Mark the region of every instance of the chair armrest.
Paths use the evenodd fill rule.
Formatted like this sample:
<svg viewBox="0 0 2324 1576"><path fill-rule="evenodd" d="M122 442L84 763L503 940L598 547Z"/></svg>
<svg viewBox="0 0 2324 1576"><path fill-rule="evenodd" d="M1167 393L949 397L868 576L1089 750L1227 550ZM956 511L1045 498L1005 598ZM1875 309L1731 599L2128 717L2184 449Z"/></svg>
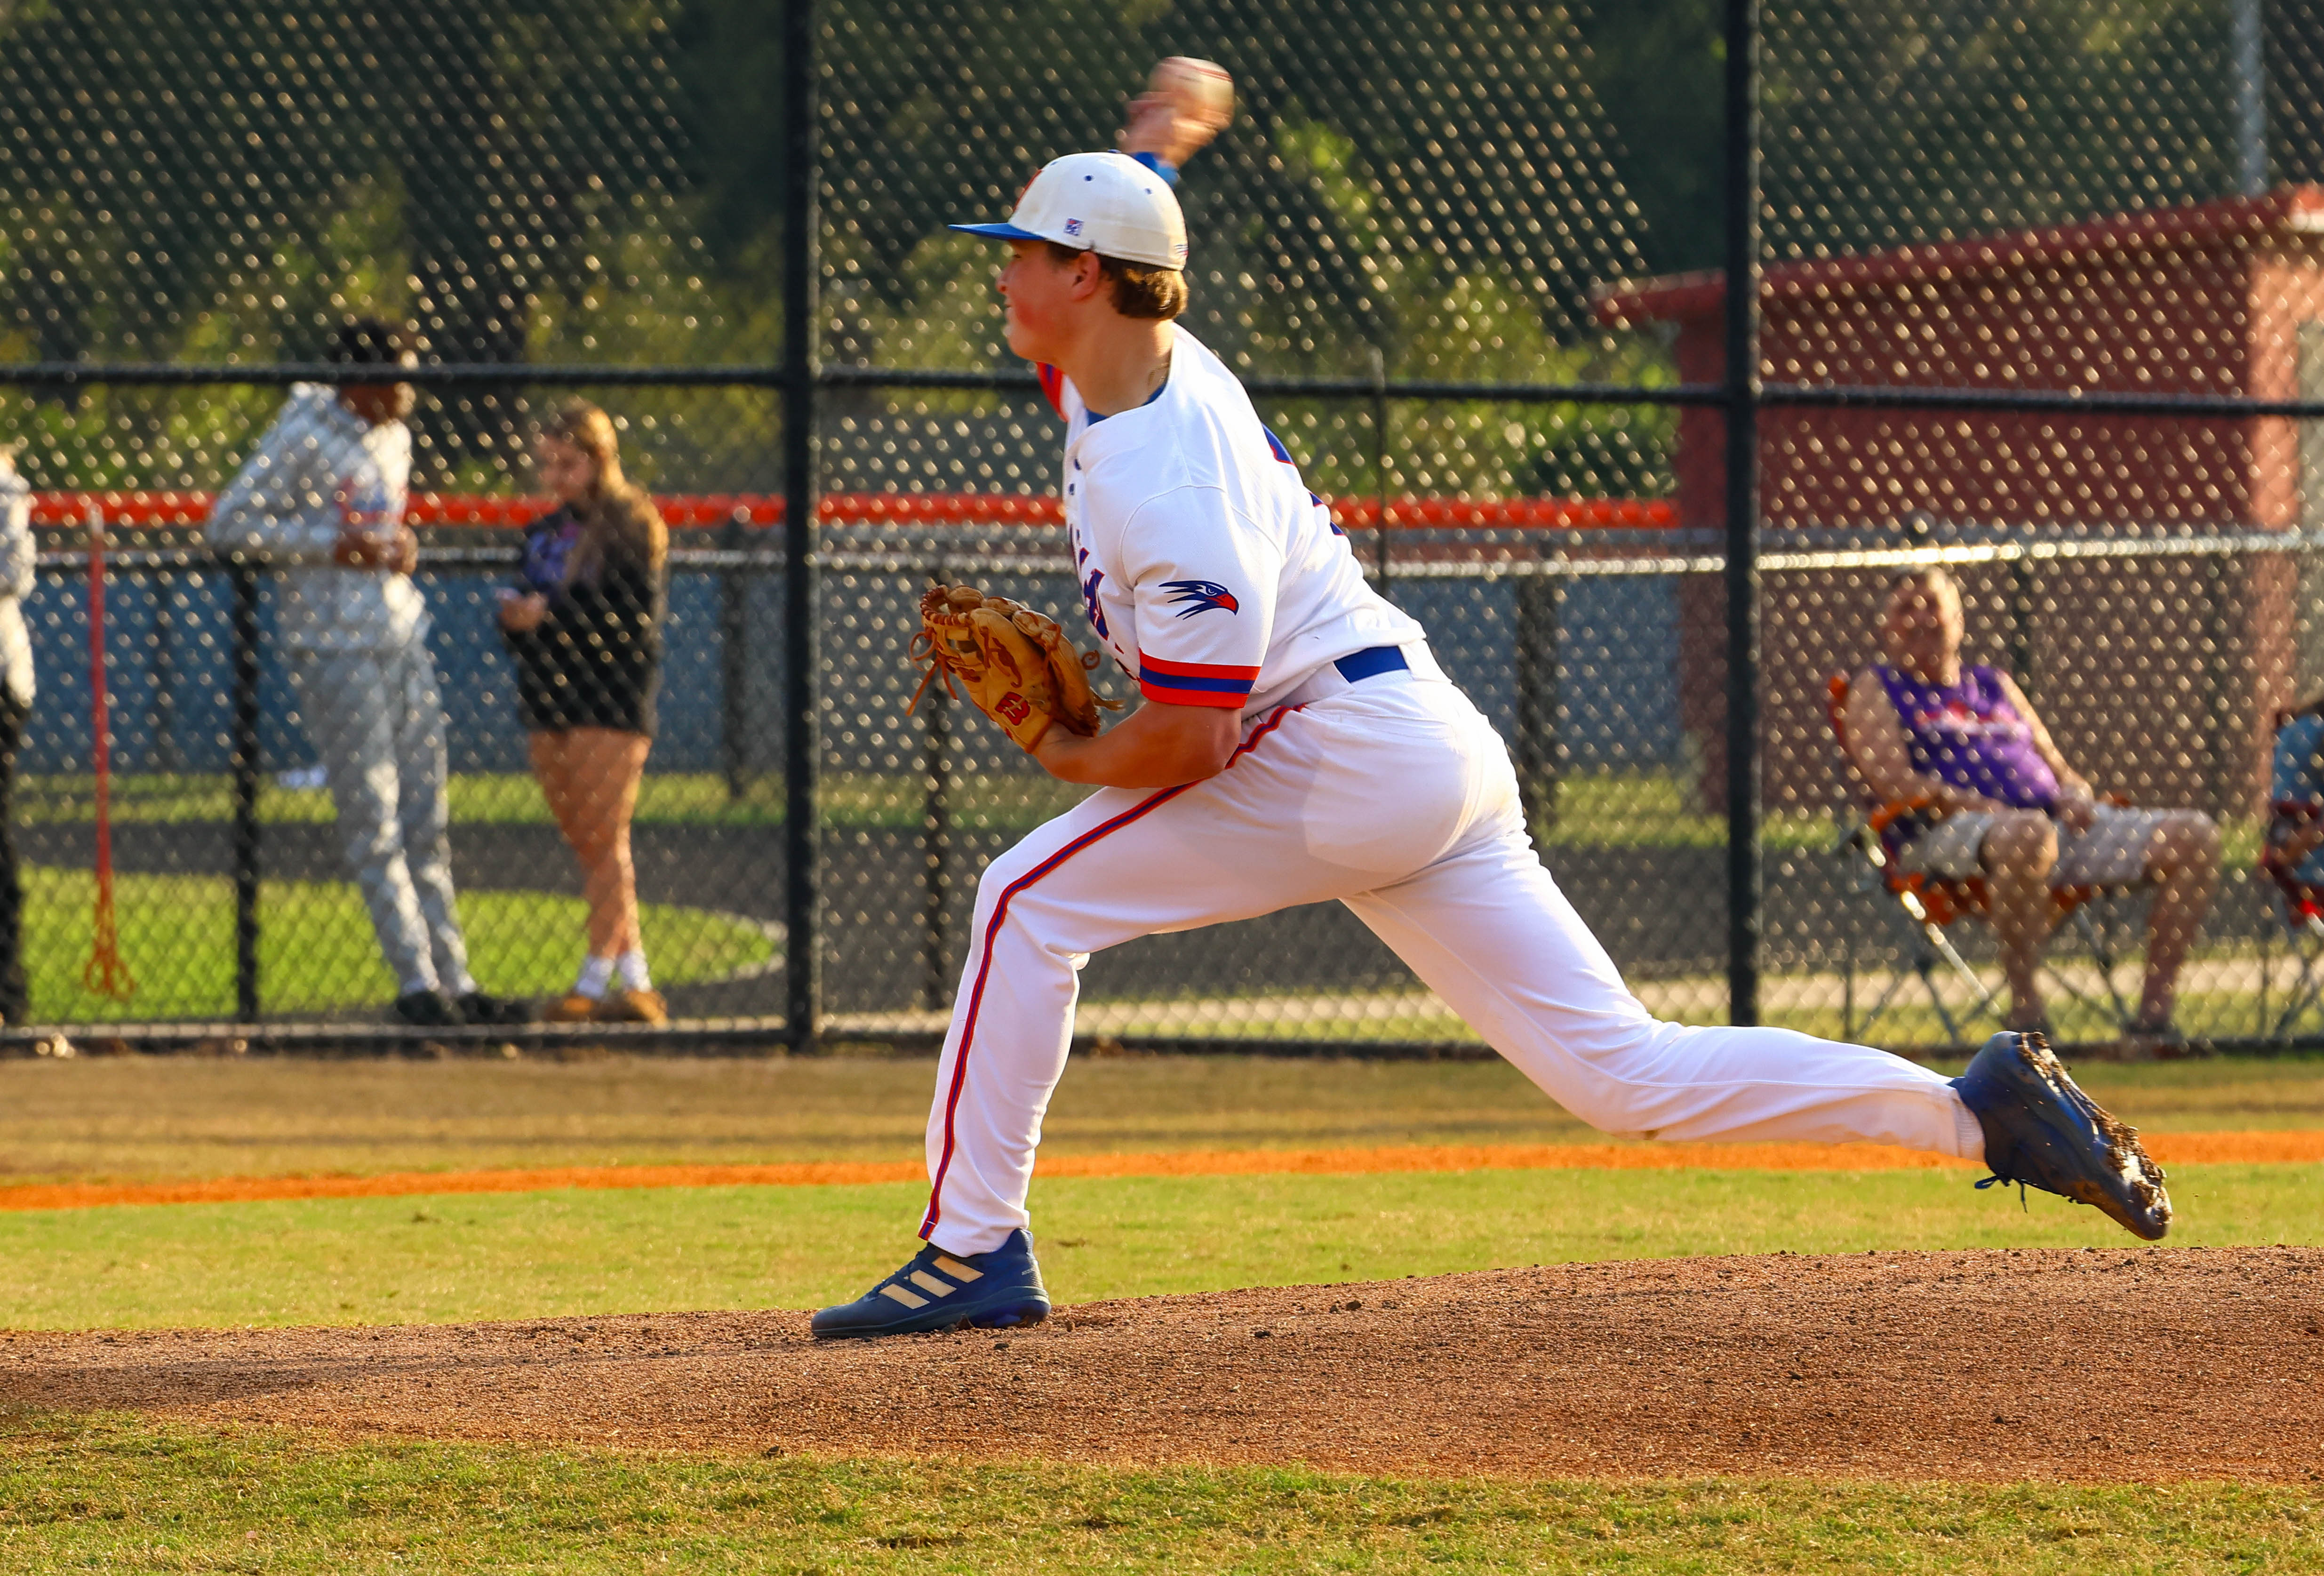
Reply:
<svg viewBox="0 0 2324 1576"><path fill-rule="evenodd" d="M1867 820L1867 828L1876 834L1885 831L1891 824L1906 816L1931 812L1936 802L1932 796L1923 795L1888 802L1871 812ZM1940 813L1932 819L1942 818Z"/></svg>

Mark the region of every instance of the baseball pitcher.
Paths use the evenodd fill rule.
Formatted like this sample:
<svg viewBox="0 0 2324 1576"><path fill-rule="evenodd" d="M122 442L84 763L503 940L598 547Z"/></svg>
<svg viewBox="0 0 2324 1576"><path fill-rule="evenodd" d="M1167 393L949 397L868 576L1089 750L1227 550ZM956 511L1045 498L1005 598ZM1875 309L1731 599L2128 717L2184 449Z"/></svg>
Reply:
<svg viewBox="0 0 2324 1576"><path fill-rule="evenodd" d="M1984 1162L1995 1175L2093 1203L2142 1238L2161 1238L2171 1216L2163 1177L2135 1138L2083 1096L2037 1035L1997 1035L1956 1081L1877 1050L1764 1028L1688 1028L1655 1020L1631 993L1532 847L1504 743L1431 655L1426 631L1369 586L1350 546L1225 364L1180 326L1188 244L1172 180L1219 117L1181 114L1139 152L1074 153L1044 167L1004 223L955 226L1008 246L999 277L1011 350L1035 364L1066 429L1060 485L1088 631L1136 683L1145 704L1109 729L1071 695L1074 656L1022 609L954 587L924 602L925 656L1056 778L1099 790L995 861L984 873L927 1129L924 1249L858 1300L815 1314L818 1336L853 1336L1036 1323L1047 1313L1026 1208L1043 1113L1066 1061L1080 968L1090 954L1130 941L1332 899L1345 904L1500 1053L1560 1104L1604 1131L1654 1138L1876 1141Z"/></svg>

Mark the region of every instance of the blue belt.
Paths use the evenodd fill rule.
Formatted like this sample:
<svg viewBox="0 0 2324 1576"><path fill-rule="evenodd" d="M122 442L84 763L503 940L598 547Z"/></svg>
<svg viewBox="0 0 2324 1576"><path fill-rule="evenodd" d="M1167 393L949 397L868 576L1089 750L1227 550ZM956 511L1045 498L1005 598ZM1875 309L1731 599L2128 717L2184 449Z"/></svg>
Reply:
<svg viewBox="0 0 2324 1576"><path fill-rule="evenodd" d="M1409 665L1401 649L1394 646L1380 646L1360 650L1338 659L1333 664L1345 680L1351 684L1388 672L1408 669Z"/></svg>

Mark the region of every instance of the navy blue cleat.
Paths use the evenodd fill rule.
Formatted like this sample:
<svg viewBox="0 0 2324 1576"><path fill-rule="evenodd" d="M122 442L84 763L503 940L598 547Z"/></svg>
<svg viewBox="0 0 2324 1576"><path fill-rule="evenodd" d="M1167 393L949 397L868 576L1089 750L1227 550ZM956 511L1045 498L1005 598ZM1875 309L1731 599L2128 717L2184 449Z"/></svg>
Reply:
<svg viewBox="0 0 2324 1576"><path fill-rule="evenodd" d="M1985 1162L1993 1174L1977 1186L2014 1184L2043 1189L2098 1208L2139 1238L2153 1240L2165 1237L2172 1215L2162 1170L2146 1154L2135 1130L2101 1109L2076 1086L2041 1034L2007 1031L1992 1036L1952 1085L1980 1124L1986 1140Z"/></svg>
<svg viewBox="0 0 2324 1576"><path fill-rule="evenodd" d="M856 1301L824 1308L813 1315L810 1330L816 1338L861 1338L947 1330L964 1324L978 1328L1010 1328L1038 1324L1048 1315L1051 1304L1042 1283L1029 1233L1022 1229L1012 1231L1001 1247L982 1254L954 1256L931 1244Z"/></svg>

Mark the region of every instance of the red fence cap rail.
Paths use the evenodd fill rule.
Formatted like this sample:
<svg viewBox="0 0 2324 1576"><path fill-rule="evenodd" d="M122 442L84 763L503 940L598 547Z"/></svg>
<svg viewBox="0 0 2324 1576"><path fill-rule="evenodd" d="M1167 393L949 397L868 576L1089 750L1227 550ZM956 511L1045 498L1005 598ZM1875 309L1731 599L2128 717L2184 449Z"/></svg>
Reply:
<svg viewBox="0 0 2324 1576"><path fill-rule="evenodd" d="M1667 499L1535 497L1491 500L1425 496L1391 498L1386 510L1390 529L1522 529L1669 528L1677 522L1674 502ZM818 501L818 520L834 524L1061 526L1064 519L1061 502L1053 496L973 493L854 493L826 494ZM215 494L198 491L63 490L35 493L32 516L35 525L80 529L95 515L112 527L198 527L208 515ZM548 512L552 502L544 497L421 493L411 495L405 520L416 527L517 528ZM746 526L767 527L781 523L784 511L780 496L761 493L656 494L656 503L672 528L709 529L740 519ZM1346 529L1371 529L1379 523L1382 508L1377 497L1328 499L1335 520Z"/></svg>

